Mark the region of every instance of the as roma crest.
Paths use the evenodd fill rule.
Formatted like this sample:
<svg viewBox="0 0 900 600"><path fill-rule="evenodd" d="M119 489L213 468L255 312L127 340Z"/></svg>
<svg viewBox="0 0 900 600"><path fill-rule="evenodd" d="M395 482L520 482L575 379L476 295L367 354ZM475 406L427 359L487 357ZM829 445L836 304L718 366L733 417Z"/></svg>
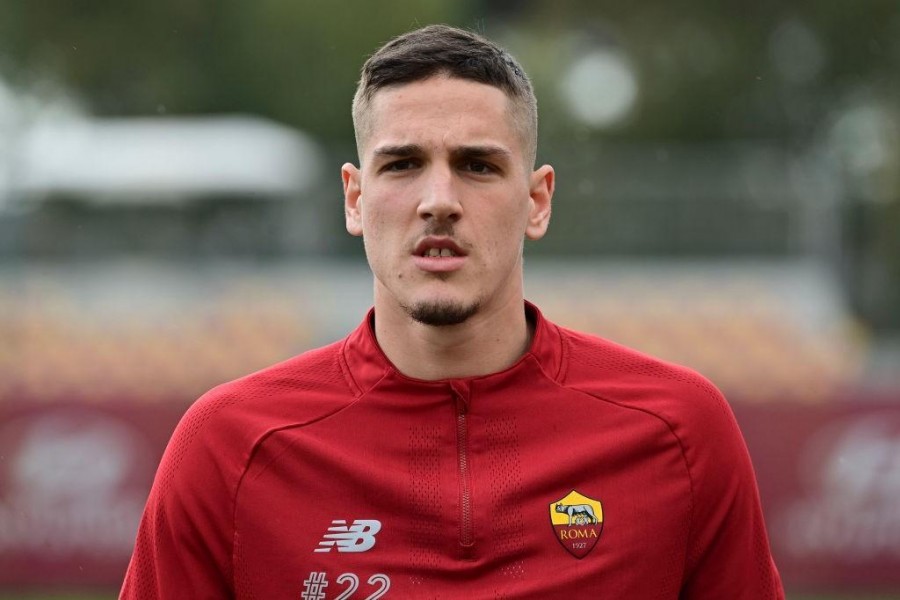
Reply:
<svg viewBox="0 0 900 600"><path fill-rule="evenodd" d="M566 496L550 504L549 509L551 524L557 539L566 550L579 560L592 551L600 537L603 527L603 511L601 502L583 495L574 490Z"/></svg>

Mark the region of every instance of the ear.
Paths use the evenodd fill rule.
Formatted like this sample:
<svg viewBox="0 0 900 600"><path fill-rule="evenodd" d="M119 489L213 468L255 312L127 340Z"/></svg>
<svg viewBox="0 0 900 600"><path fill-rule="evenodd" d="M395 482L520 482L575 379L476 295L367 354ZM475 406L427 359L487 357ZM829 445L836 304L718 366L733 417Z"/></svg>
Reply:
<svg viewBox="0 0 900 600"><path fill-rule="evenodd" d="M555 182L555 173L551 165L543 165L530 174L530 193L531 207L525 232L528 239L539 240L544 236L548 228L551 212L551 204Z"/></svg>
<svg viewBox="0 0 900 600"><path fill-rule="evenodd" d="M341 169L341 173L343 184L346 230L352 235L357 236L362 236L361 197L360 170L351 163L345 163Z"/></svg>

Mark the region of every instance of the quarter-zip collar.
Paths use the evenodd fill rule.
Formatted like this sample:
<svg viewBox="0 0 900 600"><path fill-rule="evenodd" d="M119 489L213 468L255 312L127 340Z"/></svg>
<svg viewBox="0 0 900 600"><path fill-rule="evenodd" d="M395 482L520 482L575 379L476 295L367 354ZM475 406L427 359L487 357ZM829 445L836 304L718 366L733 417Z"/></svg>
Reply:
<svg viewBox="0 0 900 600"><path fill-rule="evenodd" d="M385 355L375 337L374 328L375 310L371 309L362 323L344 342L342 354L345 374L357 393L362 394L367 392L386 376L391 375L405 379L409 385L435 386L446 387L449 380L454 385L468 388L473 383L490 386L500 384L509 377L518 377L523 370L531 370L536 366L549 378L558 381L563 378L564 350L559 329L545 319L538 308L525 300L524 308L528 320L534 323L534 335L529 350L513 365L499 373L447 380L428 381L407 377L400 373Z"/></svg>

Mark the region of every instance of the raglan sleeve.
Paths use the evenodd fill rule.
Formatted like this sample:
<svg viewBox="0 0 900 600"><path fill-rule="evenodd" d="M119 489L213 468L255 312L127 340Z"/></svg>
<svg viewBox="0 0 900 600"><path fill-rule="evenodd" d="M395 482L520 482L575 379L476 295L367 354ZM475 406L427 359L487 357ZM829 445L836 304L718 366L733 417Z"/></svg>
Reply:
<svg viewBox="0 0 900 600"><path fill-rule="evenodd" d="M736 600L779 600L785 598L782 584L771 554L755 476L748 451L732 411L721 394L707 382L704 391L690 405L681 431L693 489L693 505L686 568L681 598L685 600L709 600L725 598Z"/></svg>
<svg viewBox="0 0 900 600"><path fill-rule="evenodd" d="M229 440L228 428L220 414L228 401L227 396L211 392L193 404L181 420L168 444L155 477L137 534L135 546L119 596L120 600L192 599L205 600L232 598L233 497L239 466L235 457L234 440Z"/></svg>

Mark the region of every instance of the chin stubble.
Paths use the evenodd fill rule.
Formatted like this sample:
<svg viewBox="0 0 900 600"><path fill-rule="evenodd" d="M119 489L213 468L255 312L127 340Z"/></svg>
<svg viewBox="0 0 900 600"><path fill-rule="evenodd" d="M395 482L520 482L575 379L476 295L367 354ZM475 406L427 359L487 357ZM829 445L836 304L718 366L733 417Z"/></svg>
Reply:
<svg viewBox="0 0 900 600"><path fill-rule="evenodd" d="M438 327L457 325L466 321L478 311L480 305L476 302L468 306L446 302L422 302L412 306L404 306L405 310L413 320L426 325Z"/></svg>

